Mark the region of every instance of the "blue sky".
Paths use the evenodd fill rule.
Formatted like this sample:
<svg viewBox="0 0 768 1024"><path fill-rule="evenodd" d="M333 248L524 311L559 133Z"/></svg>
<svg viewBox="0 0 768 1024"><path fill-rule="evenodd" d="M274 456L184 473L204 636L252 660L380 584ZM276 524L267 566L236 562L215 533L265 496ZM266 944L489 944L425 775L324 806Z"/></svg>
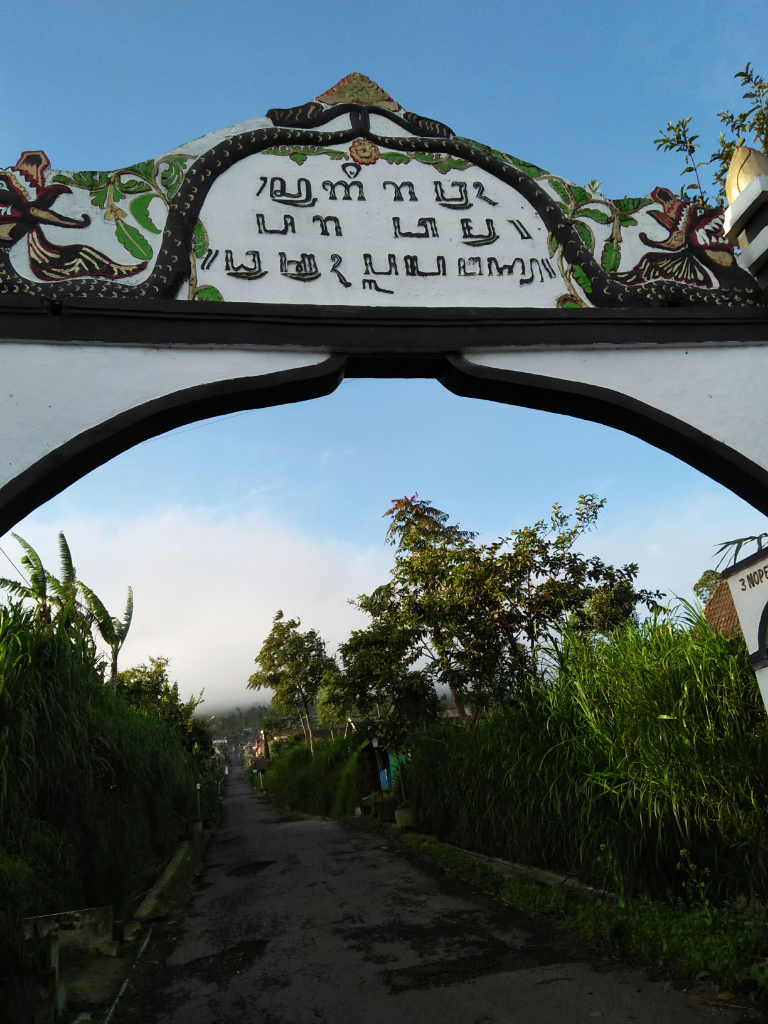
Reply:
<svg viewBox="0 0 768 1024"><path fill-rule="evenodd" d="M431 381L346 381L333 396L304 405L257 411L196 425L143 444L98 470L38 510L17 528L55 564L56 531L66 529L82 577L117 610L129 582L136 588L136 619L125 653L125 664L165 652L184 692L205 688L209 707L252 699L243 686L277 607L321 628L333 647L359 621L346 600L383 579L390 561L381 516L392 497L416 491L487 537L544 516L554 500L572 507L579 493L595 491L609 500L601 528L587 542L589 549L617 562L639 561L644 584L684 595L710 561L714 543L765 528L763 517L718 485L663 453L617 431L555 415L459 399ZM108 169L158 154L214 129L312 98L354 69L376 80L408 109L447 122L455 131L516 154L577 182L601 178L607 195L642 195L661 183L678 189L679 159L656 152L652 141L667 121L691 115L707 156L715 148L718 110L740 104L734 73L751 59L763 73L768 7L764 2L694 2L434 0L243 2L3 0L0 12L15 45L6 49L0 74L4 103L1 165L12 165L22 150L43 148L58 169ZM4 538L2 548L16 558L13 540Z"/></svg>

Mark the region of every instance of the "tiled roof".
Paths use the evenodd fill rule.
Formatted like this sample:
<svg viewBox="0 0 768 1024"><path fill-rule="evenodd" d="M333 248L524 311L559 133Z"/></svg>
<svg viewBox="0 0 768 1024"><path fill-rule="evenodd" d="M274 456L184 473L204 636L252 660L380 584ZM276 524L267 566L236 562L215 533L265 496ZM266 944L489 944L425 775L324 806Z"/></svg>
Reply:
<svg viewBox="0 0 768 1024"><path fill-rule="evenodd" d="M741 631L736 610L727 580L721 580L704 609L704 616L711 627L719 630L728 636L738 635Z"/></svg>

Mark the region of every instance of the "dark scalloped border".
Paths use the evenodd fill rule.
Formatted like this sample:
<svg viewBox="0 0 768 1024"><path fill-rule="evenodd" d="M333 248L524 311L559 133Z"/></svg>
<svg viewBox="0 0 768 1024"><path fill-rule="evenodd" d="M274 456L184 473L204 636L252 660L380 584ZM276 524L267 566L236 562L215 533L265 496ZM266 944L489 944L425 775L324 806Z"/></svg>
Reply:
<svg viewBox="0 0 768 1024"><path fill-rule="evenodd" d="M612 280L586 248L577 231L550 196L528 174L452 135L389 137L370 132L368 116L371 110L397 123L416 128L413 121L451 131L437 122L426 122L414 115L397 114L380 108L345 103L330 108L310 103L303 107L269 112L285 123L291 116L300 122L310 108L319 107L317 117L328 121L348 111L352 125L349 129L333 132L281 127L264 128L234 136L206 151L191 165L171 205L155 267L146 282L131 286L93 278L53 283L32 282L18 275L10 263L10 250L0 251L0 293L36 295L48 299L85 298L174 298L189 276L189 256L194 226L212 183L226 170L244 158L277 145L314 145L332 147L365 137L383 148L408 152L444 153L467 160L515 189L531 203L562 248L566 262L580 266L591 283L590 301L597 307L674 307L695 305L760 306L758 284L743 270L744 286L707 290L660 280L635 287Z"/></svg>

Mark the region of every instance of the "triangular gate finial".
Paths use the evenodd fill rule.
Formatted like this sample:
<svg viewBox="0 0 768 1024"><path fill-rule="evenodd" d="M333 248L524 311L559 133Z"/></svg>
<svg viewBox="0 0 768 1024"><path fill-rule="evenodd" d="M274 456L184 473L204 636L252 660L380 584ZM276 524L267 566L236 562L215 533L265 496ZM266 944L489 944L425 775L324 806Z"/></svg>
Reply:
<svg viewBox="0 0 768 1024"><path fill-rule="evenodd" d="M370 79L358 72L352 72L343 78L327 91L316 97L318 101L328 105L333 105L343 103L356 103L378 106L391 111L398 111L402 109L400 105L389 96L383 89Z"/></svg>

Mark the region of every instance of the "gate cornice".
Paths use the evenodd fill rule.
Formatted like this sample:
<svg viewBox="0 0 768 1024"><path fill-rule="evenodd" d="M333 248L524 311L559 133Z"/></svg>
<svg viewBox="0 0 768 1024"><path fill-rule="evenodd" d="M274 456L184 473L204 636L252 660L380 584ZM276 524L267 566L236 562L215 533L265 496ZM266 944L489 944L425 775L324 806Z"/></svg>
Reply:
<svg viewBox="0 0 768 1024"><path fill-rule="evenodd" d="M100 299L51 301L23 296L0 296L0 339L56 344L69 343L180 347L184 346L319 349L350 356L375 356L380 371L388 354L397 358L398 375L407 376L408 358L417 363L424 354L444 356L469 350L502 348L645 347L768 344L768 307L729 308L705 307L582 309L437 308L257 305L249 303L182 303L174 300Z"/></svg>

